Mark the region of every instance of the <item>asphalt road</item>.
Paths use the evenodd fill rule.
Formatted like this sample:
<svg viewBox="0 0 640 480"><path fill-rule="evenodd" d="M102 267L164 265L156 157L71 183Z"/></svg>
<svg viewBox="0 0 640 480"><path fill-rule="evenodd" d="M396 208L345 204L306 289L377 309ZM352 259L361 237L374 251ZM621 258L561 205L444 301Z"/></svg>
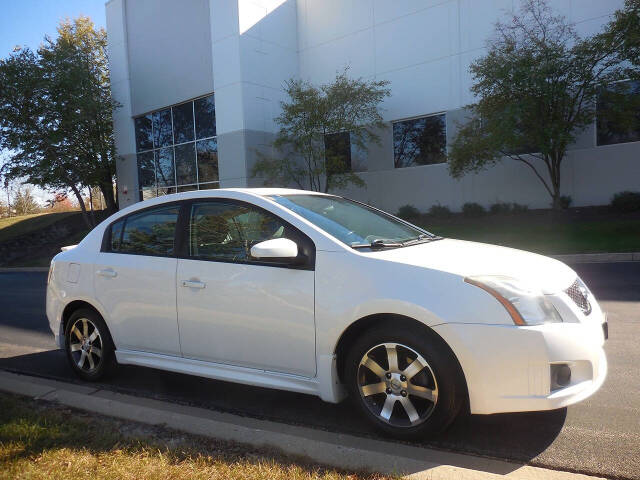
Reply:
<svg viewBox="0 0 640 480"><path fill-rule="evenodd" d="M588 400L568 408L549 412L465 417L437 439L413 444L512 460L550 468L575 471L615 478L640 479L640 327L640 262L634 263L592 264L576 265L576 269L591 288L609 315L610 338L606 346L609 363L609 375L603 387ZM338 405L327 404L312 396L238 385L137 367L122 366L114 378L100 385L102 388L261 418L372 437L378 436L356 415L348 401ZM62 351L56 350L44 311L46 273L0 273L0 368L81 383L71 374Z"/></svg>

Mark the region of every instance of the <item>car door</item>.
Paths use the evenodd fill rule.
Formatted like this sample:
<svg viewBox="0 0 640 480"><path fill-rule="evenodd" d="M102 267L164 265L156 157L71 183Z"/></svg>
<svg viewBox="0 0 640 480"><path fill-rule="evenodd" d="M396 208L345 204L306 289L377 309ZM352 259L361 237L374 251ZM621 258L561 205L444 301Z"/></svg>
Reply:
<svg viewBox="0 0 640 480"><path fill-rule="evenodd" d="M102 249L94 264L94 285L97 298L106 310L110 331L117 349L158 353L181 356L177 321L176 300L176 270L175 233L180 204L170 204L143 210L119 219L108 227Z"/></svg>
<svg viewBox="0 0 640 480"><path fill-rule="evenodd" d="M177 301L181 343L184 357L202 360L311 377L316 374L314 307L314 277L315 247L310 239L280 218L251 204L227 200L198 200L184 206L185 236L178 263ZM250 248L261 241L281 237L293 239L308 260L301 266L253 261L249 254Z"/></svg>

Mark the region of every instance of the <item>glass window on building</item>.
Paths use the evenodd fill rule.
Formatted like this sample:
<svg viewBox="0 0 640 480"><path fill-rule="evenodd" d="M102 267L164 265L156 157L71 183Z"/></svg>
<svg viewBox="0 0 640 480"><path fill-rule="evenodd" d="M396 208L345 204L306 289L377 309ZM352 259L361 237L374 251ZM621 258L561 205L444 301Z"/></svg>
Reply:
<svg viewBox="0 0 640 480"><path fill-rule="evenodd" d="M608 89L599 94L597 104L597 146L640 141L640 81L626 81L611 85Z"/></svg>
<svg viewBox="0 0 640 480"><path fill-rule="evenodd" d="M215 184L219 182L217 147L217 140L212 138L196 142L197 158L197 169L200 188L216 188Z"/></svg>
<svg viewBox="0 0 640 480"><path fill-rule="evenodd" d="M140 194L142 200L171 193L201 189L218 188L219 184L214 94L150 113L134 119Z"/></svg>
<svg viewBox="0 0 640 480"><path fill-rule="evenodd" d="M334 174L344 173L352 171L351 141L349 132L337 132L339 133L328 134L324 136L325 159L327 172Z"/></svg>
<svg viewBox="0 0 640 480"><path fill-rule="evenodd" d="M446 114L439 114L408 120L393 122L394 168L401 168L441 163L446 162Z"/></svg>

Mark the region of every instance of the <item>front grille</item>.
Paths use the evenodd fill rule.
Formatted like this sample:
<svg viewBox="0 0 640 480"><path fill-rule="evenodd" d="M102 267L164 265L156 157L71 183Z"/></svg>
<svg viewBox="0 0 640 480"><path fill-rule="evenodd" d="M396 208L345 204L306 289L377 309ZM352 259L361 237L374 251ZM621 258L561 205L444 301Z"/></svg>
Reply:
<svg viewBox="0 0 640 480"><path fill-rule="evenodd" d="M592 309L591 305L588 299L588 291L585 285L577 278L576 281L564 292L569 296L585 315L589 315L591 313Z"/></svg>

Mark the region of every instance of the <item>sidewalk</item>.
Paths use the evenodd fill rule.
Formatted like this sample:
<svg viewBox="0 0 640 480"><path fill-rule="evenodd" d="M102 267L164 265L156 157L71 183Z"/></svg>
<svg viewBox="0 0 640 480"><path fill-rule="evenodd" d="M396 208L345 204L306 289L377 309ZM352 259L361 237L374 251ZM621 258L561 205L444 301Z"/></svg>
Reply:
<svg viewBox="0 0 640 480"><path fill-rule="evenodd" d="M0 390L44 400L56 402L72 407L113 417L154 425L161 425L189 433L261 447L275 448L291 455L301 455L319 463L349 470L368 470L388 474L399 474L415 480L483 480L487 479L532 480L592 480L596 477L546 469L509 462L412 446L395 442L389 442L277 423L192 407L116 393L92 387L21 375L0 371Z"/></svg>

